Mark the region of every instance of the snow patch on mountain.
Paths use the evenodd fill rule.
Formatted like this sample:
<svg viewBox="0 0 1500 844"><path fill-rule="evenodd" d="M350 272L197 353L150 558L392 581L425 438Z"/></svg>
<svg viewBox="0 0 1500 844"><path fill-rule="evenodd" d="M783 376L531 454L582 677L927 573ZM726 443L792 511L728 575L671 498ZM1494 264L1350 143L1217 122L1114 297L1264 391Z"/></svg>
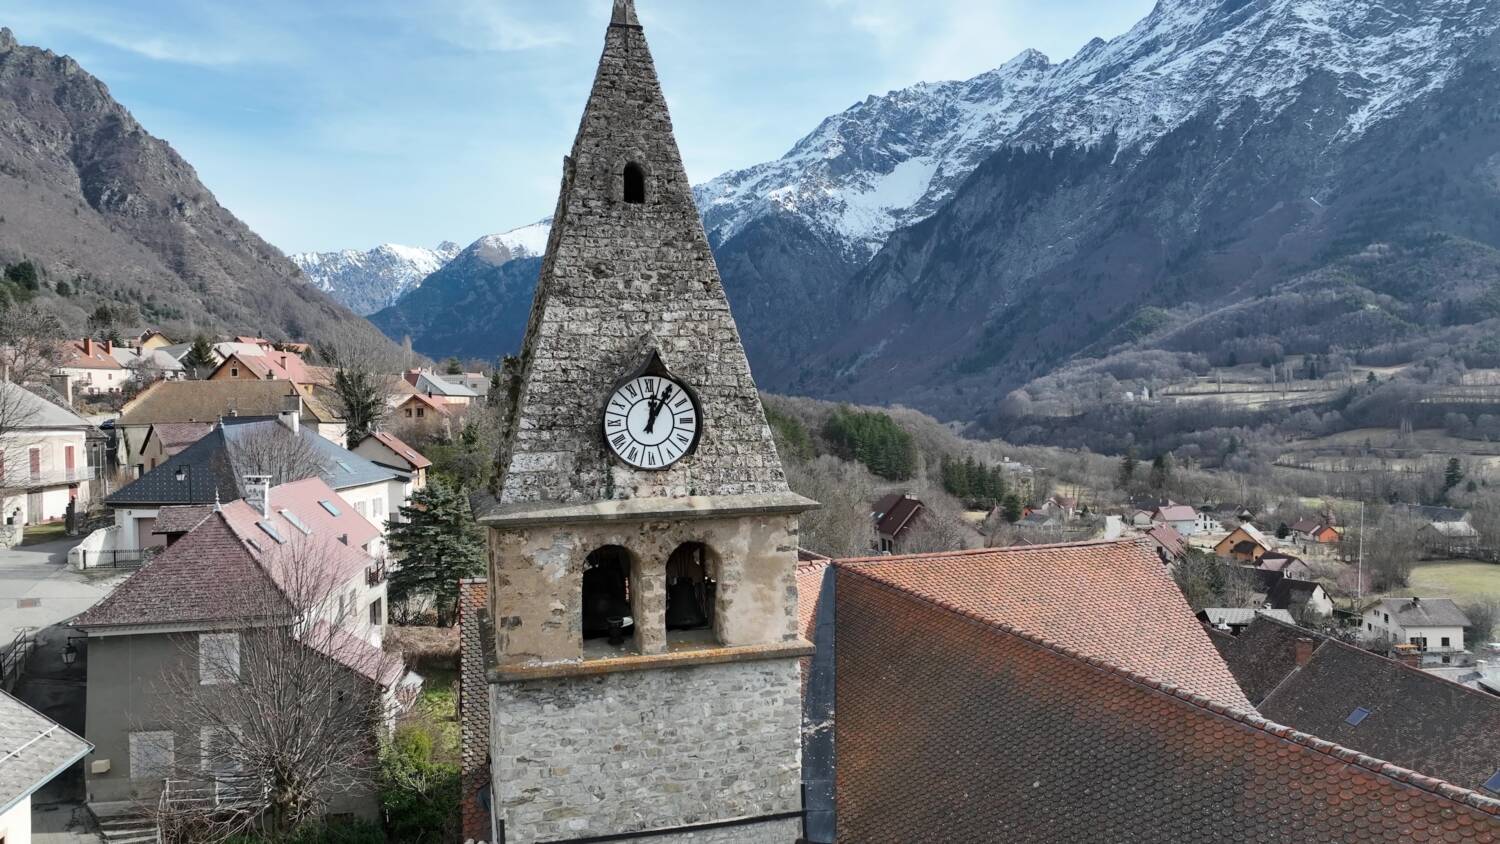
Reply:
<svg viewBox="0 0 1500 844"><path fill-rule="evenodd" d="M366 316L394 303L402 295L457 256L461 250L457 244L445 242L432 249L392 244L384 244L369 250L349 250L295 254L289 257L302 271L308 282L360 314Z"/></svg>
<svg viewBox="0 0 1500 844"><path fill-rule="evenodd" d="M894 230L928 218L982 162L1003 147L1087 147L1114 141L1126 161L1186 122L1206 113L1227 121L1251 107L1258 122L1272 121L1301 95L1314 76L1329 78L1350 106L1337 142L1350 141L1448 80L1468 55L1500 28L1500 0L1261 0L1163 0L1130 31L1108 42L1096 38L1066 62L1057 64L1031 49L1001 67L966 81L922 84L869 99L826 121L779 160L722 175L696 190L713 243L724 243L760 216L794 213L857 259L872 256Z"/></svg>

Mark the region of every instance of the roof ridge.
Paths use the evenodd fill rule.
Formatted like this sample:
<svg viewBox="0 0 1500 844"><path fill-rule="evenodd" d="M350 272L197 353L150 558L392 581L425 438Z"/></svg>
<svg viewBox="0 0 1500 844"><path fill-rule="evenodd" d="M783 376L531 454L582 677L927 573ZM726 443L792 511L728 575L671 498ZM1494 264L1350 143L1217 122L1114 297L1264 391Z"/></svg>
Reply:
<svg viewBox="0 0 1500 844"><path fill-rule="evenodd" d="M1455 688L1469 694L1474 695L1500 706L1500 698L1485 692L1480 691L1389 657L1331 637L1325 637L1325 641L1335 644L1342 648L1398 667L1414 676Z"/></svg>
<svg viewBox="0 0 1500 844"><path fill-rule="evenodd" d="M983 618L949 603L906 591L849 568L849 573L892 593L928 604L951 613L970 623L997 630L1076 662L1201 709L1349 764L1357 764L1373 773L1471 807L1491 815L1500 816L1500 799L1490 798L1471 790L1379 759L1273 722L1254 712L1223 704L1165 681L1156 679L1122 667L1102 658L1089 656L1056 642L1026 632L1007 624Z"/></svg>
<svg viewBox="0 0 1500 844"><path fill-rule="evenodd" d="M840 566L864 565L877 563L900 562L907 562L919 560L958 558L996 553L1021 553L1051 550L1063 548L1098 547L1139 544L1135 537L1123 538L1112 540L1092 540L1036 545L997 547L911 554L857 557L831 560L833 564Z"/></svg>

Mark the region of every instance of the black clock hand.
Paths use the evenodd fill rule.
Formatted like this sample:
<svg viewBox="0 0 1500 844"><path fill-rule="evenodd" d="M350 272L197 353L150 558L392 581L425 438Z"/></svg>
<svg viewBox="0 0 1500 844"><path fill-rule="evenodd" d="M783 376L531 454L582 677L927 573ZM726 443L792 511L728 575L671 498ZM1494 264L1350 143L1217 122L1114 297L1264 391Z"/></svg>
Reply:
<svg viewBox="0 0 1500 844"><path fill-rule="evenodd" d="M646 433L654 433L654 424L663 407L665 407L673 392L673 388L669 386L660 398L653 397L654 405L652 405L645 430Z"/></svg>

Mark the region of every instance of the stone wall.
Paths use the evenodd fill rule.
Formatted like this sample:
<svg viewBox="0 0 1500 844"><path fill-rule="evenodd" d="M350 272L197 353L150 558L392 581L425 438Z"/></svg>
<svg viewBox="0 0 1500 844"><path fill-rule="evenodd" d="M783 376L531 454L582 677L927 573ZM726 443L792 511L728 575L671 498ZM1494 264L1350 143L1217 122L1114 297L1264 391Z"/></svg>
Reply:
<svg viewBox="0 0 1500 844"><path fill-rule="evenodd" d="M782 659L610 674L594 677L492 684L492 764L497 818L505 823L506 841L515 844L648 831L800 811L800 708L797 659ZM795 833L785 838L764 837L764 826L707 830L679 840L705 842L795 841Z"/></svg>
<svg viewBox="0 0 1500 844"><path fill-rule="evenodd" d="M20 545L23 539L24 527L21 525L0 524L0 549L8 549L16 547Z"/></svg>
<svg viewBox="0 0 1500 844"><path fill-rule="evenodd" d="M801 819L791 818L753 824L639 838L625 839L624 844L792 844L801 838L802 824Z"/></svg>
<svg viewBox="0 0 1500 844"><path fill-rule="evenodd" d="M490 591L499 662L507 665L579 659L582 655L582 575L588 554L604 546L622 546L632 555L631 589L636 627L634 651L641 654L660 654L667 649L665 624L666 588L665 565L672 551L687 542L703 542L716 560L717 600L715 620L718 643L730 646L794 642L799 636L795 571L797 520L795 516L767 516L670 522L614 523L490 531Z"/></svg>
<svg viewBox="0 0 1500 844"><path fill-rule="evenodd" d="M565 178L521 356L522 364L501 461L500 502L567 502L652 497L715 496L787 492L786 482L682 162L645 35L638 26L612 24ZM654 349L667 367L698 392L703 411L702 435L696 452L665 472L636 471L608 458L602 433L602 410L615 382L639 366ZM647 193L643 204L626 203L622 197L623 171L632 162L646 171Z"/></svg>

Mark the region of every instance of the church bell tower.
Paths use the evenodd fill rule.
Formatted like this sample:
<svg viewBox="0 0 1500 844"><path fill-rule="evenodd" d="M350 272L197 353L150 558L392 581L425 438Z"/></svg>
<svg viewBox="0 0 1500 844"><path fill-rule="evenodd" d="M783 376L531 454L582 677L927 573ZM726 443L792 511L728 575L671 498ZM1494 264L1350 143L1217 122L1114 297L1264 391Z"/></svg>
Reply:
<svg viewBox="0 0 1500 844"><path fill-rule="evenodd" d="M799 659L812 651L799 634L795 576L798 516L816 504L789 491L689 184L650 52L632 0L616 0L597 75L570 155L518 368L506 388L509 400L495 497L477 507L490 543L489 597L496 660L490 672L492 812L507 844L575 841L794 842L801 833Z"/></svg>

